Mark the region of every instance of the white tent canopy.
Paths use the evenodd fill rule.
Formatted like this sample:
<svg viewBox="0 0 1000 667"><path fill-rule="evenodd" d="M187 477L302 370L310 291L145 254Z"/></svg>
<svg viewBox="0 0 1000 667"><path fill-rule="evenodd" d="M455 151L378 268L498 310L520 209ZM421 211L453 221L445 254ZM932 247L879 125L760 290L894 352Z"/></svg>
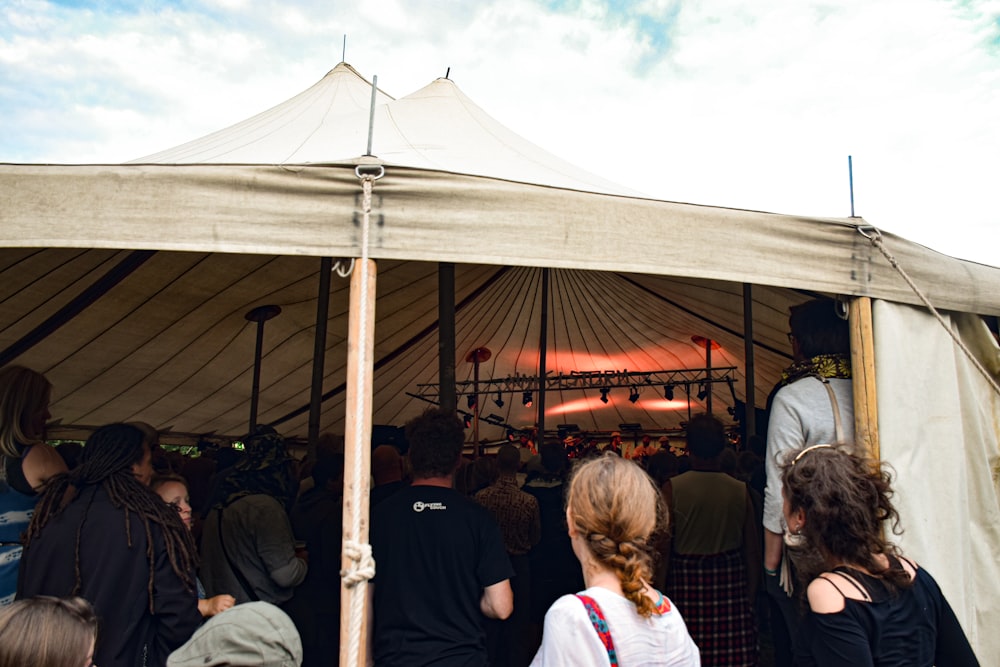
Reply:
<svg viewBox="0 0 1000 667"><path fill-rule="evenodd" d="M5 306L0 337L4 359L43 369L55 385L53 413L67 424L90 425L132 417L184 433L240 433L247 415L254 328L242 316L254 306L277 303L284 312L267 324L259 421L274 422L288 435L304 434L316 309L318 257L361 257L359 164L382 164L386 175L374 184L374 227L367 254L378 262L374 422L399 424L427 404L408 396L421 383L436 382L437 262L455 262L458 359L479 345L493 349L489 376L538 373L539 270L552 268L549 371L700 368L705 358L690 336L701 335L722 343L713 365L736 366L736 397L744 398L743 284L752 284L757 403L761 402L786 361L784 337L787 306L817 293L871 297L904 310L922 301L858 229L868 224L859 218L822 219L666 202L630 196L627 189L586 174L509 132L443 78L400 100L377 94L372 157L365 157L371 88L344 63L304 94L234 127L127 165L0 165L0 296ZM988 632L997 622L998 564L976 563L929 536L935 528L917 521L942 497L959 497L957 522L969 525L979 549L1000 549L1000 541L987 524L998 506L993 478L955 486L917 456L900 467L901 476L926 479L928 492L907 499L904 519L921 551L912 555L929 566L954 601L964 591L986 591L973 607L957 605L982 657L1000 653L1000 641ZM936 307L956 313L1000 315L1000 269L947 257L887 233L883 243ZM941 447L921 428L926 412L900 416L896 407L915 389L901 360L912 341L941 349L940 326L928 318L902 330L881 324L876 313L880 405L894 420L911 419L905 441L890 427L882 442L890 462L904 450ZM956 427L949 460L979 471L990 470L1000 454L996 440L1000 406L991 392L962 391L960 415L938 416L977 425ZM335 280L330 306L323 429L343 427L349 306L346 285ZM649 396L630 406L626 400L546 418L606 429L622 421L672 428L687 414ZM532 419L510 395L502 418L515 425ZM997 347L990 338L976 349L987 363L996 363ZM935 379L946 387L963 366ZM550 398L549 409L582 397ZM459 366L458 380L470 379L472 368ZM733 404L724 391L715 410Z"/></svg>

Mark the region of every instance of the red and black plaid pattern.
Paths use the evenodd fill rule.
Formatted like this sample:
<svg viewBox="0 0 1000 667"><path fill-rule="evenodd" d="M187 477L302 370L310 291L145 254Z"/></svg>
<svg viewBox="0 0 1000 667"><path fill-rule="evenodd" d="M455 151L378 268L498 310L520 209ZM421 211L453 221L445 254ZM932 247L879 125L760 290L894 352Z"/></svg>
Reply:
<svg viewBox="0 0 1000 667"><path fill-rule="evenodd" d="M740 549L723 553L705 556L671 554L667 583L667 594L682 615L690 635L699 648L703 667L728 666L746 666L755 667L758 663L758 637L756 623L747 588L746 570Z"/></svg>

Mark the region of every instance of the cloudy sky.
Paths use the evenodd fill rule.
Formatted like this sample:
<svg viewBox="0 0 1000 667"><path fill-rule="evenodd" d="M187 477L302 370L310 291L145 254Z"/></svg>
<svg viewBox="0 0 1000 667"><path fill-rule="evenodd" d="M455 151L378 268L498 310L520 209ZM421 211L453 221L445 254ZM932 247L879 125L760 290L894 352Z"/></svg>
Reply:
<svg viewBox="0 0 1000 667"><path fill-rule="evenodd" d="M411 93L447 72L463 91L498 120L544 148L595 173L660 199L817 216L849 216L848 154L853 156L856 212L872 224L951 255L1000 266L1000 0L769 0L761 3L730 0L380 0L376 1L157 0L4 0L0 5L0 162L119 163L171 147L254 115L309 87L342 59L346 34L346 61L396 98Z"/></svg>

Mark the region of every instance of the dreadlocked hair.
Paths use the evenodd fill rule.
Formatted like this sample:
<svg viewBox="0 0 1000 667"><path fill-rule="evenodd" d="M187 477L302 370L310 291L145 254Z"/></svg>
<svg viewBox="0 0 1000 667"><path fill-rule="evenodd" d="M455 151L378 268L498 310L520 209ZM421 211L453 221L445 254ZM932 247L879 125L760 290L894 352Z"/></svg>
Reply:
<svg viewBox="0 0 1000 667"><path fill-rule="evenodd" d="M103 487L113 506L124 511L124 526L128 547L133 547L131 515L137 516L144 526L146 537L146 554L149 565L148 591L150 612L153 613L154 571L155 560L152 525L159 525L171 567L191 592L197 588L192 573L197 565L197 551L191 532L184 525L176 511L134 477L131 467L144 457L146 447L142 431L134 426L118 423L103 426L94 431L83 450L80 465L72 471L52 477L37 505L25 537L26 547L42 532L48 521L74 502L86 502L86 507L75 537L75 584L71 595L78 595L82 584L82 574L80 570L80 545L90 508L98 489Z"/></svg>
<svg viewBox="0 0 1000 667"><path fill-rule="evenodd" d="M586 546L599 563L617 574L624 596L636 605L637 612L644 617L650 617L655 611L655 605L644 592L652 576L652 541L658 530L663 528L667 513L660 492L642 468L611 453L579 464L572 476L567 504L575 528L584 538Z"/></svg>

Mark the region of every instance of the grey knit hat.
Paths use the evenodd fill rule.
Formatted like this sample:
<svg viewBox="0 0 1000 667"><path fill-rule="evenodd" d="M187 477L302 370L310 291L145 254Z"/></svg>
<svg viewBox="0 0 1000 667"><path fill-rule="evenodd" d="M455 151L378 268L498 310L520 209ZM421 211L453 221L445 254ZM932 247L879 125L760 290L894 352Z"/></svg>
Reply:
<svg viewBox="0 0 1000 667"><path fill-rule="evenodd" d="M171 654L167 661L167 667L215 667L220 666L245 667L301 667L302 649L300 637L290 618L279 608L267 602L258 601L238 605L211 618L193 634L190 640Z"/></svg>

